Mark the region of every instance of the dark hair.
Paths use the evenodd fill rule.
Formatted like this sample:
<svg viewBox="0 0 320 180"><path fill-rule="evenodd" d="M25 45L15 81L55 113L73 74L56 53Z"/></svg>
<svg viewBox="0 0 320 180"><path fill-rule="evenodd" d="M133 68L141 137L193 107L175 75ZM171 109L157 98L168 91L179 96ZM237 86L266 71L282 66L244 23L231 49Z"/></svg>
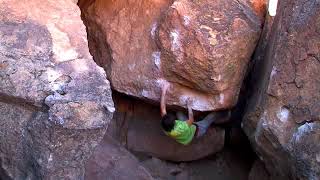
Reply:
<svg viewBox="0 0 320 180"><path fill-rule="evenodd" d="M174 115L168 114L167 114L163 116L161 120L161 125L163 129L167 132L170 132L174 127L175 123L175 119L176 119Z"/></svg>

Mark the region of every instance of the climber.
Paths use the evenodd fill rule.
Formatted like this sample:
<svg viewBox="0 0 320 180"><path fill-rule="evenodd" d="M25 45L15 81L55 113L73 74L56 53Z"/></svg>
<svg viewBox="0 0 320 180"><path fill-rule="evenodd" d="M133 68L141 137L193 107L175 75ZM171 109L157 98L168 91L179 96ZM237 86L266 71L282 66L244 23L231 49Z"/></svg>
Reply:
<svg viewBox="0 0 320 180"><path fill-rule="evenodd" d="M184 145L188 145L195 137L200 137L204 135L209 127L213 122L217 120L221 123L221 122L225 122L229 120L231 114L230 111L218 112L212 112L207 115L202 121L194 122L193 111L190 105L191 101L190 97L187 101L188 114L189 118L186 117L184 113L180 112L176 112L176 115L171 114L167 113L166 108L166 104L165 99L166 93L170 85L167 83L162 87L162 91L160 103L161 117L162 117L161 121L161 125L166 135L173 138L179 143Z"/></svg>

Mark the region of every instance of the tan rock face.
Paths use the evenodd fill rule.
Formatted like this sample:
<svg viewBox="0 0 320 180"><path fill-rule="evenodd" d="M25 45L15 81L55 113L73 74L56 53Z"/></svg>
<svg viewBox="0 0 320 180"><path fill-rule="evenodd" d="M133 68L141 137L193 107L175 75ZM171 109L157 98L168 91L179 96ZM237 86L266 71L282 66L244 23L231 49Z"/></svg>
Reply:
<svg viewBox="0 0 320 180"><path fill-rule="evenodd" d="M157 1L148 0L130 1L105 1L101 0L89 1L82 0L79 4L83 12L83 18L88 29L89 45L96 61L105 68L114 90L146 100L158 101L162 84L166 81L170 81L171 87L168 93L168 104L185 107L187 98L191 96L194 100L192 105L193 109L202 111L215 110L232 107L237 100L238 93L250 58L260 34L261 14L257 15L257 8L254 8L254 4L246 1L200 1L196 2L184 0L180 1L163 0Z"/></svg>
<svg viewBox="0 0 320 180"><path fill-rule="evenodd" d="M264 58L257 54L257 62L254 69L251 85L255 86L252 95L243 124L243 128L250 139L253 146L265 164L267 169L271 174L271 179L320 179L320 146L319 142L320 138L320 85L319 81L320 73L320 28L319 24L320 20L320 4L316 1L310 1L306 2L301 0L295 1L284 0L279 2L277 14L271 27L269 17L266 26L269 30L264 34L270 38L262 38L268 41L265 52ZM261 42L263 47L265 42Z"/></svg>
<svg viewBox="0 0 320 180"><path fill-rule="evenodd" d="M220 151L224 145L225 132L224 129L218 128L209 128L209 129L205 136L194 140L187 146L179 144L169 137L165 135L161 128L160 123L161 119L159 109L156 107L151 106L142 102L131 99L127 100L119 96L113 96L116 103L117 112L115 113L114 118L108 129L108 132L111 136L119 141L132 152L137 152L167 160L174 161L190 161L200 159Z"/></svg>
<svg viewBox="0 0 320 180"><path fill-rule="evenodd" d="M8 177L14 179L82 179L84 162L89 158L93 149L101 139L112 116L114 109L109 83L102 68L97 66L89 53L85 29L80 17L80 11L76 4L69 0L46 1L32 0L0 0L0 170Z"/></svg>

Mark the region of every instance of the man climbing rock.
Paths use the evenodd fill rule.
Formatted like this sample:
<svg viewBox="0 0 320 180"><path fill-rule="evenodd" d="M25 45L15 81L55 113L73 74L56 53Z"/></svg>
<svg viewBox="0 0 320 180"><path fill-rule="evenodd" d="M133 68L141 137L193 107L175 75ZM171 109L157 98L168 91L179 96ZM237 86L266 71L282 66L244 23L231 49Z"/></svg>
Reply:
<svg viewBox="0 0 320 180"><path fill-rule="evenodd" d="M186 117L184 113L180 112L176 112L176 115L171 114L166 112L166 93L170 85L167 83L163 85L162 89L160 105L161 114L162 118L161 121L161 125L165 133L170 137L174 139L179 143L184 145L188 145L194 138L194 137L198 138L204 135L209 127L213 122L219 121L220 123L228 121L230 117L230 111L218 112L212 112L207 115L202 121L194 122L193 111L190 105L192 101L190 98L187 100L188 114L189 118Z"/></svg>

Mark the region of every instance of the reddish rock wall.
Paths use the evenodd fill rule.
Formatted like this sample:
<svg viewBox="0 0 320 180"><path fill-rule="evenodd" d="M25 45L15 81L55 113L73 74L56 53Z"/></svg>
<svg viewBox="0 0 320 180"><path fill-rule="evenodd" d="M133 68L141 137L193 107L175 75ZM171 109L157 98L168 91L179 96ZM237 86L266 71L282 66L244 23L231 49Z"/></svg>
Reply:
<svg viewBox="0 0 320 180"><path fill-rule="evenodd" d="M257 87L252 92L249 104L247 108L247 113L243 123L243 127L260 157L264 162L273 179L319 179L320 175L320 144L318 143L320 139L320 83L319 79L320 75L320 28L320 6L319 2L314 0L308 1L291 1L285 0L279 2L277 13L270 31L270 38L265 38L268 42L264 57L260 58L256 63L252 77L251 86Z"/></svg>
<svg viewBox="0 0 320 180"><path fill-rule="evenodd" d="M159 101L161 85L166 81L170 81L171 87L168 93L168 104L185 107L187 97L193 97L192 109L202 111L216 110L230 108L237 102L239 90L250 58L259 37L264 11L261 1L237 1L233 0L223 1L202 1L197 2L186 0L173 1L169 0L154 1L150 0L126 1L105 1L101 0L89 1L81 0L79 4L82 10L82 16L87 26L90 49L96 60L106 70L113 89L126 94L150 101Z"/></svg>

